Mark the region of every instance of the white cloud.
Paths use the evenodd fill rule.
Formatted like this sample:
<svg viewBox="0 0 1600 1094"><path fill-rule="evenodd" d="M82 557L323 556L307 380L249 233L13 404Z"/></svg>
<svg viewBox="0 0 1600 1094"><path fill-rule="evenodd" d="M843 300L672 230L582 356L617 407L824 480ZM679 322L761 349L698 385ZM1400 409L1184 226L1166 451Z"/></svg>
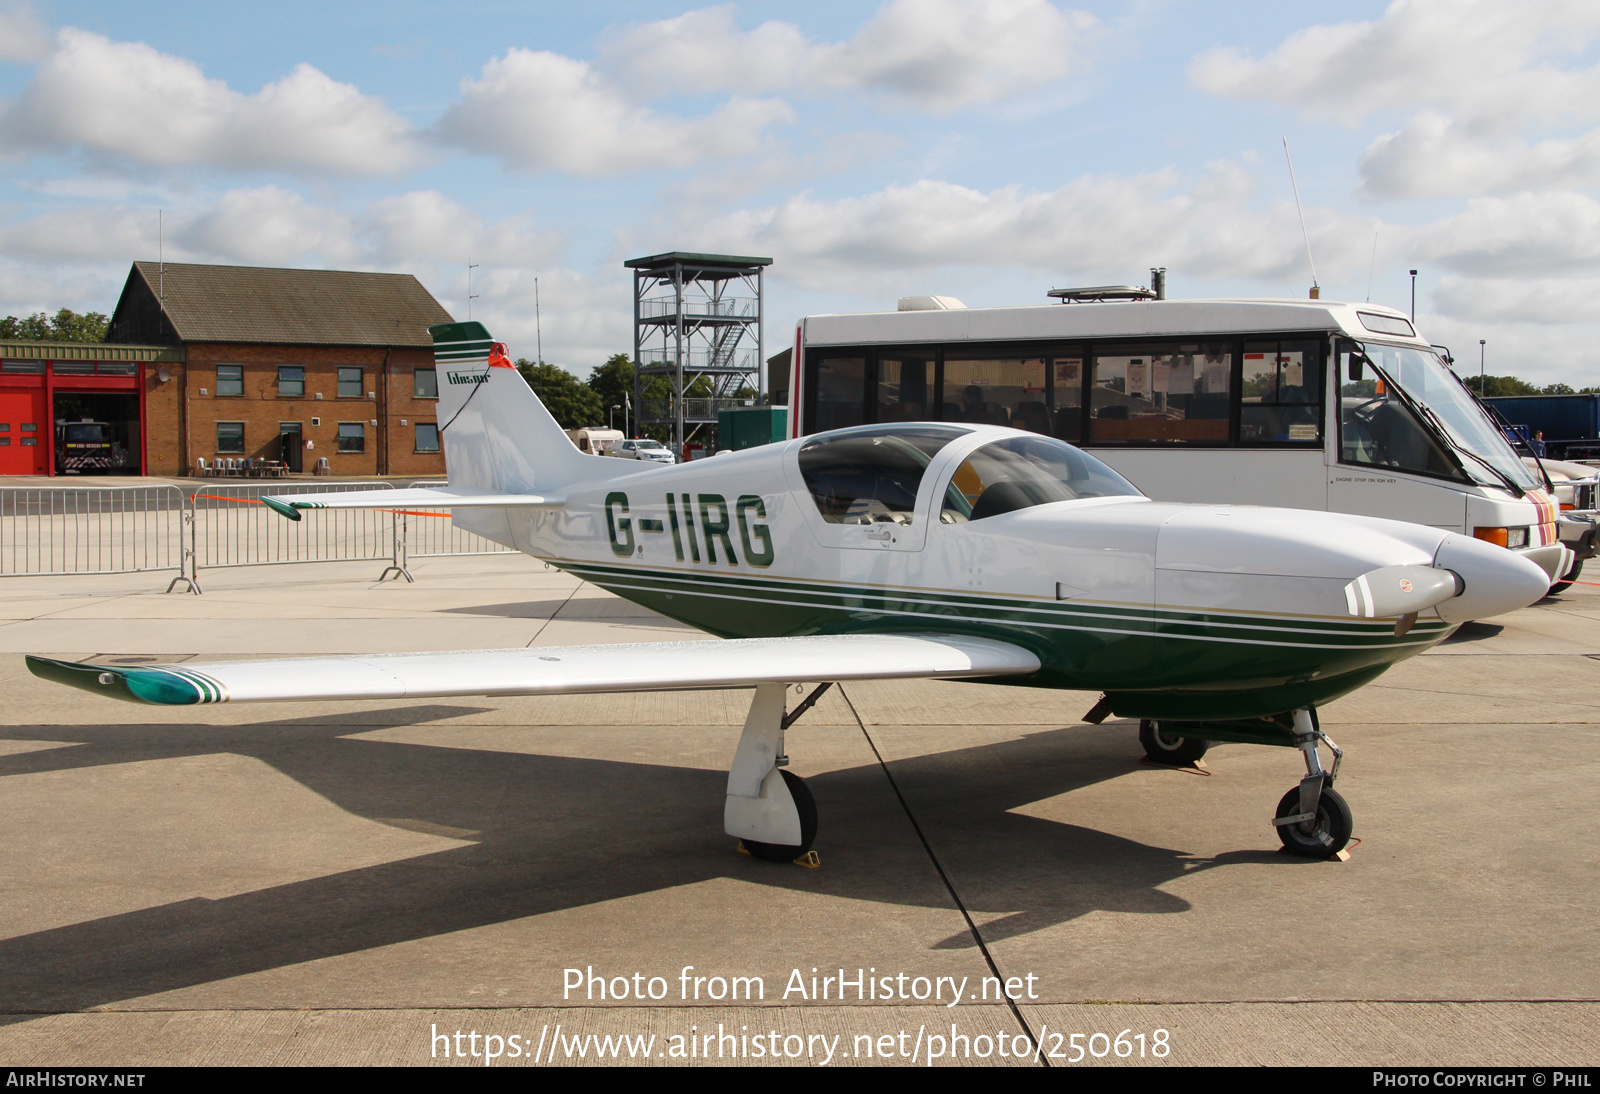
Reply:
<svg viewBox="0 0 1600 1094"><path fill-rule="evenodd" d="M939 110L1011 99L1035 87L1078 74L1087 65L1083 48L1098 32L1099 22L1085 12L1063 10L1044 0L891 0L853 38L837 43L811 43L795 25L771 20L748 32L736 29L731 6L702 9L671 19L629 27L609 38L600 63L643 92L807 89L877 90L918 106Z"/></svg>
<svg viewBox="0 0 1600 1094"><path fill-rule="evenodd" d="M228 191L211 209L173 225L168 234L172 246L196 255L212 255L238 264L292 266L312 264L344 267L361 262L362 255L355 239L355 220L349 214L308 204L300 195L273 185L259 188Z"/></svg>
<svg viewBox="0 0 1600 1094"><path fill-rule="evenodd" d="M1254 278L1298 283L1307 279L1304 247L1292 204L1281 203L1263 211L1248 204L1249 181L1235 165L1217 163L1185 193L1175 172L1081 178L1053 191L1030 191L1015 186L984 192L933 179L892 186L864 196L825 202L802 194L767 208L742 211L704 225L699 236L735 252L782 255L773 275L815 288L840 288L874 281L878 271L896 271L906 282L940 269L980 267L1019 269L1062 277L1114 277L1120 281L1153 265L1165 265L1191 279ZM1313 208L1308 213L1322 273L1366 271L1373 221Z"/></svg>
<svg viewBox="0 0 1600 1094"><path fill-rule="evenodd" d="M1395 0L1377 21L1314 26L1295 33L1260 60L1229 46L1208 51L1195 58L1189 72L1195 86L1227 98L1288 103L1312 114L1352 123L1376 111L1434 106L1486 126L1504 127L1530 121L1548 124L1600 114L1600 67L1562 68L1560 60L1577 55L1600 35L1600 6L1589 0L1546 0L1534 5L1501 0Z"/></svg>
<svg viewBox="0 0 1600 1094"><path fill-rule="evenodd" d="M598 65L637 94L652 96L684 92L712 92L736 89L762 91L786 88L796 82L810 52L815 48L796 25L772 20L744 33L735 26L733 5L699 9L674 18L629 26L604 36Z"/></svg>
<svg viewBox="0 0 1600 1094"><path fill-rule="evenodd" d="M705 117L689 120L659 114L634 105L612 82L583 61L548 52L514 49L486 64L478 78L463 80L461 101L450 108L435 129L443 141L500 157L511 166L527 170L558 170L589 177L681 167L701 160L743 155L758 150L767 126L794 119L793 110L781 101L733 98Z"/></svg>
<svg viewBox="0 0 1600 1094"><path fill-rule="evenodd" d="M1442 279L1434 290L1433 307L1443 315L1459 320L1477 323L1559 325L1600 322L1600 278L1504 279L1451 276Z"/></svg>
<svg viewBox="0 0 1600 1094"><path fill-rule="evenodd" d="M468 253L485 264L524 265L554 262L563 243L559 234L538 228L528 214L491 223L437 191L416 191L384 197L357 211L346 211L309 202L302 195L276 185L228 190L206 205L167 211L165 217L165 254L170 260L184 261L373 269L395 269L418 265L448 271L460 270ZM109 203L53 212L0 226L0 253L12 259L48 262L112 262L153 257L158 249L157 211L154 207Z"/></svg>
<svg viewBox="0 0 1600 1094"><path fill-rule="evenodd" d="M1524 321L1516 317L1467 316L1455 317L1442 314L1418 314L1418 327L1432 342L1450 347L1456 356L1456 371L1463 376L1476 376L1479 370L1479 338L1487 340L1483 364L1488 375L1513 375L1539 386L1561 381L1575 388L1600 385L1600 361L1591 348L1600 340L1600 319L1591 312L1580 322L1559 325Z"/></svg>
<svg viewBox="0 0 1600 1094"><path fill-rule="evenodd" d="M518 340L517 352L531 357L535 340L533 277L538 276L549 329L545 349L547 360L580 362L579 374L611 354L631 348L629 282L624 271L594 279L559 266L563 241L559 233L538 227L530 213L491 222L434 190L390 195L351 212L320 205L279 186L230 190L197 207L166 211L164 256L170 261L414 272L451 313L465 315L464 262L468 254L480 264L474 286L480 318L491 317L498 337ZM110 312L132 259L153 258L158 254L157 213L152 207L107 202L0 224L0 315L66 307Z"/></svg>
<svg viewBox="0 0 1600 1094"><path fill-rule="evenodd" d="M187 165L348 175L384 174L405 168L419 159L412 125L381 103L303 63L283 79L248 97L232 90L222 81L208 78L194 62L162 53L143 43L118 42L70 27L61 31L56 49L41 62L18 98L0 116L0 136L11 144L42 149L78 149L93 155L159 166Z"/></svg>
<svg viewBox="0 0 1600 1094"><path fill-rule="evenodd" d="M1420 259L1468 276L1501 277L1524 275L1547 277L1555 273L1600 271L1600 202L1581 194L1567 192L1525 193L1505 198L1478 198L1470 201L1466 211L1411 231L1412 252Z"/></svg>
<svg viewBox="0 0 1600 1094"><path fill-rule="evenodd" d="M31 62L45 55L49 50L51 42L51 33L36 16L30 4L0 2L0 61Z"/></svg>
<svg viewBox="0 0 1600 1094"><path fill-rule="evenodd" d="M1586 186L1600 180L1600 129L1569 139L1552 139L1530 143L1517 137L1485 137L1437 112L1427 111L1411 119L1400 131L1377 138L1360 157L1359 166L1363 189L1372 196L1387 198L1427 198L1453 195Z"/></svg>

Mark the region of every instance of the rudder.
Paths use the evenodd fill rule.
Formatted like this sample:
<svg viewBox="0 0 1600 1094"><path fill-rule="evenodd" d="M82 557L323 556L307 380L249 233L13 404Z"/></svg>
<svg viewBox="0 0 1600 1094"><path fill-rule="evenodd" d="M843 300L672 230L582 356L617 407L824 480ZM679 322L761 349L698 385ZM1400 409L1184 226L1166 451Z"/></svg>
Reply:
<svg viewBox="0 0 1600 1094"><path fill-rule="evenodd" d="M517 493L555 492L573 482L602 476L612 468L594 463L599 457L580 454L513 364L502 343L495 343L481 322L465 322L430 325L438 379L440 430L449 480L454 487L494 489Z"/></svg>

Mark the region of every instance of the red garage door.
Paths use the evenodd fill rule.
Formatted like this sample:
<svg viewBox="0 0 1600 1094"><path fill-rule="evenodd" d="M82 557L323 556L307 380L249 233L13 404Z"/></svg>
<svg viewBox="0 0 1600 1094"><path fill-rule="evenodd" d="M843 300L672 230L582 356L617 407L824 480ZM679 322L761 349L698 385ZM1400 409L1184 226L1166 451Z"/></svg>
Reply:
<svg viewBox="0 0 1600 1094"><path fill-rule="evenodd" d="M45 391L13 390L0 389L0 475L42 475L46 473L47 441L45 431L51 427L45 409Z"/></svg>

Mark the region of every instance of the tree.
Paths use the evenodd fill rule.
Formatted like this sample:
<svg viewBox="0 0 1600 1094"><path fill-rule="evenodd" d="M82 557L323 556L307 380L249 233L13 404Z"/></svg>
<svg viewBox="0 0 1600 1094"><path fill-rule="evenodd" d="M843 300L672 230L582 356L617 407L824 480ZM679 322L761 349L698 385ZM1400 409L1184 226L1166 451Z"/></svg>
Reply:
<svg viewBox="0 0 1600 1094"><path fill-rule="evenodd" d="M575 429L599 425L604 422L604 411L600 404L600 399L593 389L579 382L576 377L559 366L543 362L535 363L526 359L517 359L516 368L563 429Z"/></svg>
<svg viewBox="0 0 1600 1094"><path fill-rule="evenodd" d="M1575 390L1570 386L1564 383L1558 382L1547 385L1540 389L1540 394L1553 395L1561 395L1576 394Z"/></svg>
<svg viewBox="0 0 1600 1094"><path fill-rule="evenodd" d="M584 383L596 393L604 410L614 406L632 405L634 390L634 371L631 357L624 352L612 356L603 364L594 369Z"/></svg>
<svg viewBox="0 0 1600 1094"><path fill-rule="evenodd" d="M1470 375L1462 378L1467 387L1485 397L1532 395L1540 394L1540 390L1533 385L1512 376L1484 376L1481 390L1478 376Z"/></svg>
<svg viewBox="0 0 1600 1094"><path fill-rule="evenodd" d="M34 313L21 320L12 315L0 320L0 340L72 342L104 342L109 324L108 316L97 312L78 314L66 308L61 308L52 319L43 312Z"/></svg>

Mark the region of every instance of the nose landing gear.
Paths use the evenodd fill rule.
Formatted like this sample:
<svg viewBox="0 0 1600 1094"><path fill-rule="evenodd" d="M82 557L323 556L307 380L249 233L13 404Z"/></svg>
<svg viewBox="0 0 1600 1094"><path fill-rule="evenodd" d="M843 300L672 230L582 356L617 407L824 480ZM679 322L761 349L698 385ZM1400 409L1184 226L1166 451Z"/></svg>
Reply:
<svg viewBox="0 0 1600 1094"><path fill-rule="evenodd" d="M1294 744L1304 754L1307 774L1300 784L1284 795L1277 807L1274 822L1285 850L1302 857L1331 858L1343 850L1351 838L1353 819L1349 804L1332 787L1342 756L1342 750L1320 730L1313 710L1303 709L1294 712ZM1324 772L1317 747L1320 742L1326 742L1335 757L1332 769Z"/></svg>
<svg viewBox="0 0 1600 1094"><path fill-rule="evenodd" d="M1154 763L1178 767L1194 764L1205 755L1210 743L1221 741L1294 747L1303 753L1307 775L1279 801L1273 821L1285 850L1298 856L1323 859L1337 856L1351 840L1353 825L1351 808L1333 786L1343 752L1321 729L1313 707L1270 718L1218 722L1140 721L1139 739L1147 758ZM1317 746L1325 743L1334 755L1332 769L1323 769Z"/></svg>

